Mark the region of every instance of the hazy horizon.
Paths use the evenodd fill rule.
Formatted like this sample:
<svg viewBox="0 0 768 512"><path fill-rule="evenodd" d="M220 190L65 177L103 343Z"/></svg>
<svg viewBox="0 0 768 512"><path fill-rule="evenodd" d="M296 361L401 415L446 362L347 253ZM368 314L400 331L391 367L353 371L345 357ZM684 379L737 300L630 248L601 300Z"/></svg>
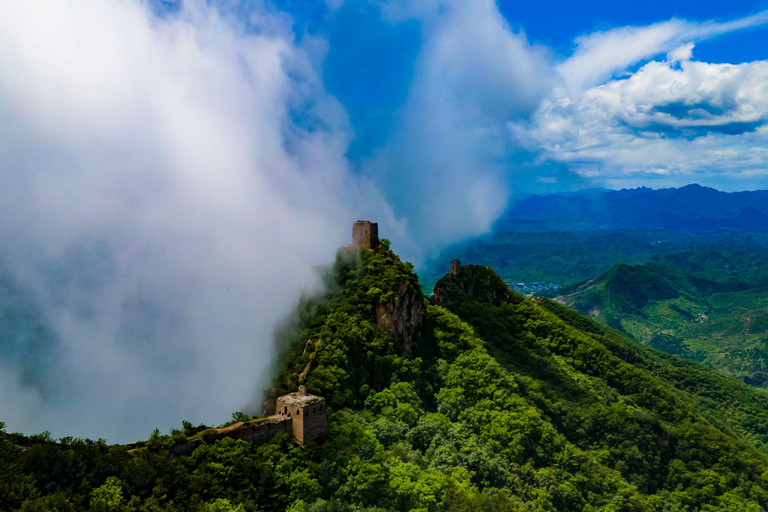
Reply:
<svg viewBox="0 0 768 512"><path fill-rule="evenodd" d="M301 294L317 286L316 268L333 260L336 249L348 243L354 220L373 219L399 255L419 266L451 244L486 233L519 194L565 192L584 188L678 187L695 182L720 189L768 188L768 59L755 53L767 39L768 12L760 1L704 9L691 1L674 1L619 13L599 3L573 14L566 3L550 12L489 0L270 2L34 0L4 5L0 29L0 277L19 320L7 327L0 365L0 419L12 430L127 442L181 425L181 421L220 423L248 404L268 381L275 325L289 313Z"/></svg>

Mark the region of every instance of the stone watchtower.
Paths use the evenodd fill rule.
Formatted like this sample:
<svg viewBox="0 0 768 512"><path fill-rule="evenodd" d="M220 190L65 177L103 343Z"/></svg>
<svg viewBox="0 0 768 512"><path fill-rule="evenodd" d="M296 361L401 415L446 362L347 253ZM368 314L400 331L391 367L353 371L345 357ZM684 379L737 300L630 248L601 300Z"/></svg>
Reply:
<svg viewBox="0 0 768 512"><path fill-rule="evenodd" d="M359 220L353 224L353 237L352 248L357 249L363 248L370 249L375 249L379 246L378 227L377 223L368 221Z"/></svg>
<svg viewBox="0 0 768 512"><path fill-rule="evenodd" d="M461 260L455 259L451 261L450 268L450 274L452 275L456 275L458 274L461 267L461 265L460 261Z"/></svg>
<svg viewBox="0 0 768 512"><path fill-rule="evenodd" d="M300 386L298 392L288 394L278 398L276 404L276 415L291 418L292 422L292 431L294 439L302 445L318 437L326 431L326 407L324 398L307 394L304 386Z"/></svg>

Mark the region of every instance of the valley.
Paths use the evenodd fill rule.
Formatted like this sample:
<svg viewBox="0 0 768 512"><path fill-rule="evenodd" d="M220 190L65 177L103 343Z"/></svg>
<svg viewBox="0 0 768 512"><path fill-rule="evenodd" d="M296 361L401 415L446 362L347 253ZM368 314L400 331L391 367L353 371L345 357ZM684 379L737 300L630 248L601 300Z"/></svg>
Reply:
<svg viewBox="0 0 768 512"><path fill-rule="evenodd" d="M680 189L607 191L600 190L560 196L532 197L516 204L496 223L497 232L459 244L443 252L422 274L427 290L438 277L428 270L443 268L449 256L473 263L486 265L498 272L511 289L529 295L548 297L654 348L703 363L760 388L768 387L768 239L762 222L737 224L714 216L730 216L741 209L768 211L763 192L727 194L703 187L691 186ZM529 286L524 283L538 282L544 286ZM501 231L521 227L527 231ZM687 224L674 220L685 217ZM657 212L652 216L637 212ZM534 231L546 227L548 231Z"/></svg>

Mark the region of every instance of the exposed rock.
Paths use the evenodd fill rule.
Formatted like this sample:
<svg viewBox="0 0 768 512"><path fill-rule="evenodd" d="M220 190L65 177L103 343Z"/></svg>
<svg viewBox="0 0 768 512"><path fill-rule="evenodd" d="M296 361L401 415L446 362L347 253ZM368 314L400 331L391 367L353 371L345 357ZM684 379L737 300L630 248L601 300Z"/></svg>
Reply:
<svg viewBox="0 0 768 512"><path fill-rule="evenodd" d="M310 355L309 360L307 364L301 374L299 375L298 380L300 384L304 383L311 369L317 353L317 347L321 341L319 338L314 344L314 350ZM302 356L306 353L307 347L311 342L310 340L305 347L304 352Z"/></svg>
<svg viewBox="0 0 768 512"><path fill-rule="evenodd" d="M425 308L422 295L415 290L410 288L406 282L399 281L389 300L383 303L378 304L375 311L377 325L383 329L391 336L401 342L402 346L408 351L412 350L417 334L421 328L425 313Z"/></svg>

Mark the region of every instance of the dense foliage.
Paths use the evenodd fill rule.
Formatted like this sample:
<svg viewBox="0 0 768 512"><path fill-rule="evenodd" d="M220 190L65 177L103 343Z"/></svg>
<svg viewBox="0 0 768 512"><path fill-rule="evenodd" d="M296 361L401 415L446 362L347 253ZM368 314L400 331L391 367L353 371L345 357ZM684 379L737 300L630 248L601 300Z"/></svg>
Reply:
<svg viewBox="0 0 768 512"><path fill-rule="evenodd" d="M725 257L718 252L672 254L645 265L617 265L602 276L558 292L559 298L567 305L660 350L704 363L759 387L768 387L768 257L754 255Z"/></svg>
<svg viewBox="0 0 768 512"><path fill-rule="evenodd" d="M108 446L101 442L8 434L0 429L0 510L192 511L350 511L354 510L557 511L757 511L768 508L768 455L764 452L766 403L755 399L755 391L698 364L662 354L547 300L539 305L512 292L490 268L469 266L437 283L434 301L424 298L411 265L401 262L384 242L377 252L342 253L328 273L328 288L323 294L303 300L278 337L284 348L271 396L293 390L301 378L310 392L324 396L329 404L329 433L317 441L298 447L284 433L259 446L231 438L200 446L189 456L170 456L169 448L196 430L188 423L167 437L155 432L142 447ZM412 296L425 313L415 332L412 352L376 324L377 307ZM759 421L751 423L747 408L752 407ZM702 375L701 382L686 379L686 375Z"/></svg>
<svg viewBox="0 0 768 512"><path fill-rule="evenodd" d="M768 235L764 234L730 232L717 234L697 235L685 231L657 228L590 229L578 231L518 232L520 231L497 232L463 242L447 249L421 274L423 287L430 293L437 280L448 270L451 259L482 264L493 268L508 284L541 282L568 286L602 275L615 265L621 263L633 265L655 262L684 270L696 268L725 275L736 274L746 279L755 280L768 277Z"/></svg>

